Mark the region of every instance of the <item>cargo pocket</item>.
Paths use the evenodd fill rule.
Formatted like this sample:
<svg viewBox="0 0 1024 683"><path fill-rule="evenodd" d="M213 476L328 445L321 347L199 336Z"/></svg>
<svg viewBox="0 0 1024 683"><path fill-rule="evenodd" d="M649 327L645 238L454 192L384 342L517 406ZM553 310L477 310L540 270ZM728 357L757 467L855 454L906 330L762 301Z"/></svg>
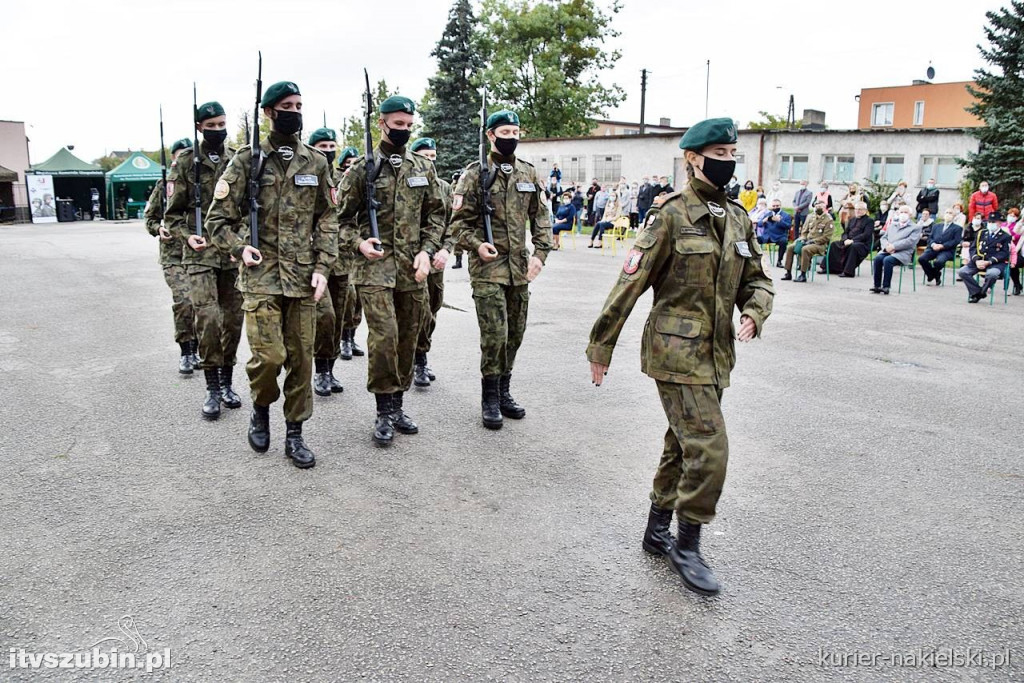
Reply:
<svg viewBox="0 0 1024 683"><path fill-rule="evenodd" d="M703 359L710 359L709 345L702 335L704 324L700 319L676 315L664 314L654 318L653 329L649 334L652 366L668 372L689 375L697 375Z"/></svg>
<svg viewBox="0 0 1024 683"><path fill-rule="evenodd" d="M708 241L689 238L677 238L675 242L676 262L676 275L684 286L705 287L712 283L712 262L713 244Z"/></svg>
<svg viewBox="0 0 1024 683"><path fill-rule="evenodd" d="M242 309L245 315L245 321L248 341L251 348L268 348L282 342L279 317L271 310L269 300L265 298L258 298L244 297L242 304Z"/></svg>

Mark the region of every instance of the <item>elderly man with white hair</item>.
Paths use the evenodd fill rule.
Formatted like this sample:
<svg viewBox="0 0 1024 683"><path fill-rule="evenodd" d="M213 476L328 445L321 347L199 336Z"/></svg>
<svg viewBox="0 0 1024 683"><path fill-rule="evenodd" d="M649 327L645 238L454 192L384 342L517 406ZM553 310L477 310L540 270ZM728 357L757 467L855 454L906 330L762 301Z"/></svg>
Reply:
<svg viewBox="0 0 1024 683"><path fill-rule="evenodd" d="M881 251L873 259L873 268L874 286L869 290L873 293L889 294L892 275L894 267L910 265L921 234L921 227L912 220L912 209L904 203L899 208L895 219L881 235Z"/></svg>

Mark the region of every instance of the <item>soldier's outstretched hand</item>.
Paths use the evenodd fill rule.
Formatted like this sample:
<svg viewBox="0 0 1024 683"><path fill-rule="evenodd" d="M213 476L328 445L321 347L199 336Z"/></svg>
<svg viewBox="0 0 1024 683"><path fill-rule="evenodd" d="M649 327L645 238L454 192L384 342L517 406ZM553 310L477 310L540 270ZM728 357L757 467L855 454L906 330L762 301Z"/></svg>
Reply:
<svg viewBox="0 0 1024 683"><path fill-rule="evenodd" d="M242 261L245 266L250 267L257 265L262 261L262 256L260 251L250 245L246 245L243 249L242 256Z"/></svg>
<svg viewBox="0 0 1024 683"><path fill-rule="evenodd" d="M415 270L415 280L417 283L421 283L426 280L429 275L431 262L430 257L425 251L420 251L414 259L413 266Z"/></svg>
<svg viewBox="0 0 1024 683"><path fill-rule="evenodd" d="M737 333L737 339L742 342L747 342L755 338L757 330L756 324L752 318L748 316L741 316L741 323Z"/></svg>
<svg viewBox="0 0 1024 683"><path fill-rule="evenodd" d="M535 256L531 256L528 265L527 280L530 282L534 281L539 274L540 274L543 267L543 262Z"/></svg>
<svg viewBox="0 0 1024 683"><path fill-rule="evenodd" d="M483 262L490 262L496 259L499 254L493 244L487 242L483 242L478 249L478 254Z"/></svg>
<svg viewBox="0 0 1024 683"><path fill-rule="evenodd" d="M315 302L319 302L323 296L327 286L327 279L324 275L317 273L313 273L311 280L311 285L314 289L313 297Z"/></svg>
<svg viewBox="0 0 1024 683"><path fill-rule="evenodd" d="M368 238L360 243L358 248L365 258L371 261L377 260L384 257L383 250L377 247L382 244L378 238Z"/></svg>
<svg viewBox="0 0 1024 683"><path fill-rule="evenodd" d="M592 382L595 386L601 386L604 376L608 373L609 366L594 362L590 363Z"/></svg>

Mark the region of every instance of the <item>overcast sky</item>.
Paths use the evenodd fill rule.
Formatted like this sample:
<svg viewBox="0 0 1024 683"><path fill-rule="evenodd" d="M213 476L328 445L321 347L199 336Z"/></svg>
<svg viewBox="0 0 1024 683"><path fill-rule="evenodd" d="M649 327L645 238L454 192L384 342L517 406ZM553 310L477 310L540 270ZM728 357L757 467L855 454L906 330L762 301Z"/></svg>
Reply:
<svg viewBox="0 0 1024 683"><path fill-rule="evenodd" d="M74 144L76 154L89 161L111 150L158 148L158 106L163 103L166 141L190 135L192 81L197 80L200 102L216 98L226 107L232 132L242 110L253 108L257 49L264 53L264 86L279 80L295 80L302 90L307 132L320 125L325 110L332 128L359 109L364 65L373 80L381 78L418 101L437 65L429 55L445 26L450 0L391 0L387 3L344 0L48 0L4 3L5 81L0 98L0 119L26 121L32 163L43 161L65 144ZM640 69L649 68L647 123L669 116L674 125L689 125L705 116L705 61L711 59L710 116L730 116L745 125L763 109L783 116L792 92L799 117L804 108L825 110L830 128L855 127L859 88L909 84L933 62L938 82L969 80L981 62L976 45L983 41L984 11L1002 6L998 0L969 0L948 11L938 2L859 0L855 2L691 2L684 0L625 0L614 22L621 35L608 44L622 51L622 59L602 80L624 86L628 99L608 114L611 119L639 120Z"/></svg>

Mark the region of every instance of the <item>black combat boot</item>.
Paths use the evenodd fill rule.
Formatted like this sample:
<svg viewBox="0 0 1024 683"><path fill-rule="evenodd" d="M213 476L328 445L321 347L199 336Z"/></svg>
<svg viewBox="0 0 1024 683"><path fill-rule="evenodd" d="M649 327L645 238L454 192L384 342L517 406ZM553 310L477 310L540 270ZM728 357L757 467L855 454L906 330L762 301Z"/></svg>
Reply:
<svg viewBox="0 0 1024 683"><path fill-rule="evenodd" d="M269 448L270 433L269 422L269 406L264 406L258 405L254 401L248 431L248 440L249 444L253 450L259 453L265 453Z"/></svg>
<svg viewBox="0 0 1024 683"><path fill-rule="evenodd" d="M384 446L390 445L394 436L394 427L391 420L392 406L391 394L375 394L377 415L372 436L373 440L379 445Z"/></svg>
<svg viewBox="0 0 1024 683"><path fill-rule="evenodd" d="M424 353L425 371L426 375L428 379L432 382L436 381L436 377L426 360L426 356Z"/></svg>
<svg viewBox="0 0 1024 683"><path fill-rule="evenodd" d="M223 366L219 368L219 373L221 385L221 401L228 409L236 409L241 407L242 403L238 394L233 391L232 384L233 366Z"/></svg>
<svg viewBox="0 0 1024 683"><path fill-rule="evenodd" d="M503 424L502 412L500 408L500 377L495 375L482 376L482 400L481 404L483 425L488 429L497 430L502 428Z"/></svg>
<svg viewBox="0 0 1024 683"><path fill-rule="evenodd" d="M677 538L675 550L667 555L671 567L682 578L686 588L703 595L716 595L720 589L720 584L700 553L699 544L701 525L687 522L680 517L677 520Z"/></svg>
<svg viewBox="0 0 1024 683"><path fill-rule="evenodd" d="M207 386L207 394L202 409L203 417L209 420L215 420L219 418L221 411L221 389L219 368L206 368L204 370Z"/></svg>
<svg viewBox="0 0 1024 683"><path fill-rule="evenodd" d="M418 387L430 387L431 381L427 374L426 363L427 359L425 353L420 352L416 352L415 356L414 377L414 385Z"/></svg>
<svg viewBox="0 0 1024 683"><path fill-rule="evenodd" d="M201 363L201 359L198 355L198 341L193 339L190 343L190 362L194 370L195 369L199 368Z"/></svg>
<svg viewBox="0 0 1024 683"><path fill-rule="evenodd" d="M459 269L463 267L462 260L462 254L456 254L455 258L455 262L452 268L455 269Z"/></svg>
<svg viewBox="0 0 1024 683"><path fill-rule="evenodd" d="M522 419L526 413L525 409L517 403L510 393L510 387L511 373L500 376L500 410L502 415L511 419Z"/></svg>
<svg viewBox="0 0 1024 683"><path fill-rule="evenodd" d="M343 360L352 360L352 337L355 332L351 329L347 328L342 330L342 337L339 357Z"/></svg>
<svg viewBox="0 0 1024 683"><path fill-rule="evenodd" d="M649 514L648 524L642 542L643 549L648 553L659 556L665 556L674 551L675 547L674 541L669 528L673 513L672 509L663 509L652 503Z"/></svg>
<svg viewBox="0 0 1024 683"><path fill-rule="evenodd" d="M361 357L365 355L365 352L359 346L355 340L355 328L351 328L349 332L349 339L352 351L352 355L356 357Z"/></svg>
<svg viewBox="0 0 1024 683"><path fill-rule="evenodd" d="M315 458L314 453L305 445L302 435L302 422L294 422L286 421L285 455L290 458L295 466L302 469L314 467L315 463Z"/></svg>
<svg viewBox="0 0 1024 683"><path fill-rule="evenodd" d="M319 396L331 396L331 390L329 374L329 364L328 359L320 358L315 358L315 372L313 385L315 394Z"/></svg>
<svg viewBox="0 0 1024 683"><path fill-rule="evenodd" d="M391 395L391 404L392 408L391 419L394 429L403 434L418 434L418 427L415 422L404 413L403 404L404 392L398 392Z"/></svg>
<svg viewBox="0 0 1024 683"><path fill-rule="evenodd" d="M180 342L179 345L181 354L180 357L178 370L180 374L189 375L193 374L194 369L191 362L191 342Z"/></svg>
<svg viewBox="0 0 1024 683"><path fill-rule="evenodd" d="M337 360L333 358L329 360L328 367L328 377L330 385L330 389L332 393L342 393L344 389L340 382L333 374L333 368Z"/></svg>

